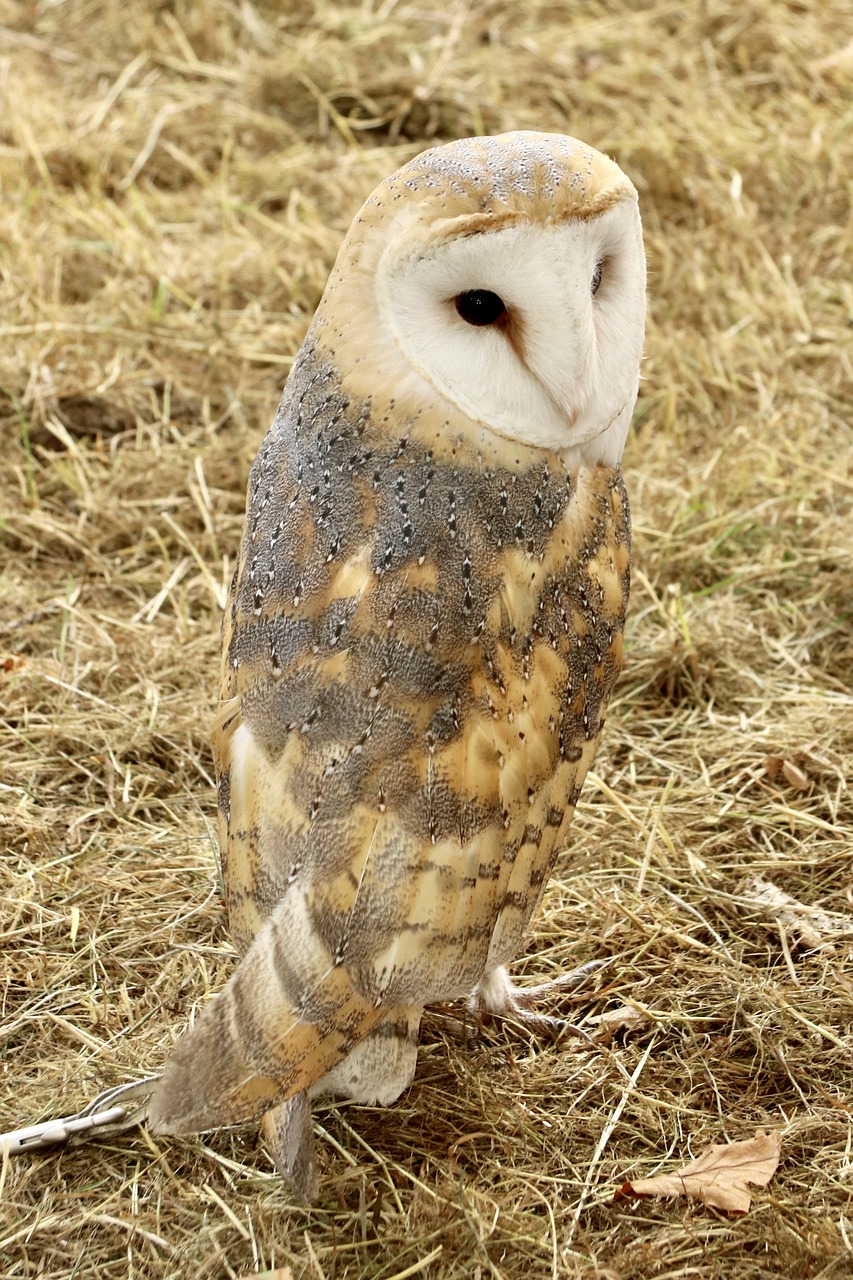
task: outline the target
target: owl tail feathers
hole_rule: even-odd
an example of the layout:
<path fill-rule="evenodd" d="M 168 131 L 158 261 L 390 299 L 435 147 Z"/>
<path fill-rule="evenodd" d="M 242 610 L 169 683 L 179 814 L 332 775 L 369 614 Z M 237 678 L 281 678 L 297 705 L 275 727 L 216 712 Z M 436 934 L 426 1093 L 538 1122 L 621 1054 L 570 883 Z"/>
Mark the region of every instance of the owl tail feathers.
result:
<path fill-rule="evenodd" d="M 261 1116 L 260 1127 L 270 1153 L 279 1172 L 301 1202 L 310 1204 L 318 1197 L 319 1179 L 312 1123 L 311 1105 L 306 1091 L 301 1091 Z"/>
<path fill-rule="evenodd" d="M 152 1132 L 181 1135 L 249 1121 L 310 1088 L 363 1040 L 387 1012 L 356 989 L 345 965 L 332 965 L 303 937 L 298 958 L 289 954 L 281 941 L 277 911 L 257 936 L 230 982 L 177 1044 L 149 1103 L 148 1117 Z M 304 1131 L 306 1121 L 294 1112 Z"/>

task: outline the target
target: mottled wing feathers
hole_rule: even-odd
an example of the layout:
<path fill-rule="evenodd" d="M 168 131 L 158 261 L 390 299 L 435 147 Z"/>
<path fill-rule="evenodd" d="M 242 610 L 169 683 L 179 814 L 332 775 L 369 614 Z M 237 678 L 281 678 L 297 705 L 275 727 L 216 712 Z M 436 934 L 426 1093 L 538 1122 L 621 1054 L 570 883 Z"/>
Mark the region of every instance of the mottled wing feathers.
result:
<path fill-rule="evenodd" d="M 462 445 L 441 460 L 413 434 L 395 441 L 371 421 L 369 403 L 350 403 L 309 339 L 276 420 L 251 473 L 247 526 L 227 624 L 223 708 L 215 735 L 226 890 L 232 932 L 244 958 L 235 976 L 178 1048 L 151 1115 L 159 1127 L 187 1131 L 247 1117 L 321 1080 L 375 1028 L 400 1024 L 409 1040 L 424 1002 L 466 995 L 488 971 L 516 954 L 568 827 L 581 784 L 598 745 L 607 700 L 619 667 L 629 568 L 629 514 L 619 471 L 601 466 L 569 474 L 557 456 L 506 444 L 504 460 Z M 401 1080 L 414 1065 L 401 1049 Z"/>

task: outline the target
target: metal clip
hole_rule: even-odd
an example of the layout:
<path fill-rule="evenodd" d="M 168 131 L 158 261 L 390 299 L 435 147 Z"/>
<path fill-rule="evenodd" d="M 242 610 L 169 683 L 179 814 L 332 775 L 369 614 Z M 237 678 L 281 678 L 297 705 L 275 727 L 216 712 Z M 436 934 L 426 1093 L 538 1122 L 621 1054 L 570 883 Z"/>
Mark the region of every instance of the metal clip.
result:
<path fill-rule="evenodd" d="M 57 1145 L 76 1146 L 103 1135 L 119 1132 L 140 1123 L 145 1117 L 148 1101 L 159 1078 L 155 1076 L 113 1087 L 104 1091 L 77 1113 L 0 1134 L 0 1157 L 8 1153 L 12 1155 Z"/>

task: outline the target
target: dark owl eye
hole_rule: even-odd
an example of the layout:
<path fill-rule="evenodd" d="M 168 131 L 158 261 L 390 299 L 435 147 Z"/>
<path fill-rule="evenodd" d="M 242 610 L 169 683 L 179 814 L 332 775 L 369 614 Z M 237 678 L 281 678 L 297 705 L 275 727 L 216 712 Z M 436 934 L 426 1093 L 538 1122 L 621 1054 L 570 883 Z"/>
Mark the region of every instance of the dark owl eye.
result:
<path fill-rule="evenodd" d="M 592 277 L 591 284 L 591 293 L 593 296 L 596 294 L 601 283 L 603 262 L 598 261 L 595 266 Z"/>
<path fill-rule="evenodd" d="M 461 293 L 454 299 L 457 312 L 467 323 L 476 326 L 488 326 L 499 322 L 507 313 L 503 300 L 496 293 L 486 290 L 476 289 Z"/>

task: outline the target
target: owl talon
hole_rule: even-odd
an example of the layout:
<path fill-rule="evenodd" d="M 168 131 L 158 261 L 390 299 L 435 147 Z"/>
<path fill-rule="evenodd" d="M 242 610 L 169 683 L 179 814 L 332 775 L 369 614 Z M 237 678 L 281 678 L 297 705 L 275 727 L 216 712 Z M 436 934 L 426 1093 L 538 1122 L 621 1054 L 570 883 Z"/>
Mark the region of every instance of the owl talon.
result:
<path fill-rule="evenodd" d="M 547 998 L 554 993 L 573 989 L 582 985 L 593 974 L 607 966 L 608 960 L 594 960 L 556 978 L 529 988 L 520 988 L 511 984 L 513 996 L 517 1006 L 523 1009 L 533 1008 L 543 997 Z"/>
<path fill-rule="evenodd" d="M 586 1033 L 564 1018 L 538 1012 L 534 1006 L 554 993 L 578 987 L 593 973 L 605 966 L 607 961 L 593 961 L 555 979 L 529 988 L 518 988 L 511 980 L 505 968 L 501 965 L 481 980 L 470 1000 L 471 1009 L 479 1015 L 490 1014 L 519 1023 L 534 1034 L 558 1039 L 565 1035 L 575 1036 L 590 1045 L 594 1043 Z"/>

